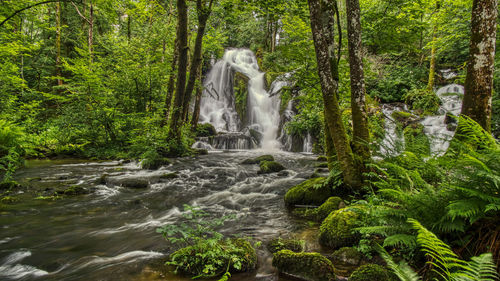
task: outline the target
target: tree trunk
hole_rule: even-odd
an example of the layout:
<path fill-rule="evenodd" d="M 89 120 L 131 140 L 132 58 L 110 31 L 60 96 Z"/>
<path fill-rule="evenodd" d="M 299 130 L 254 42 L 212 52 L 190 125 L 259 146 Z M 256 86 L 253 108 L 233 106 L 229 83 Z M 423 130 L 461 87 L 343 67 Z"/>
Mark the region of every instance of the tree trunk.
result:
<path fill-rule="evenodd" d="M 203 87 L 200 82 L 200 84 L 197 85 L 196 90 L 195 104 L 193 113 L 191 121 L 191 125 L 192 129 L 196 129 L 199 119 L 200 111 L 200 107 L 203 89 Z M 201 77 L 201 70 L 199 73 L 200 81 L 202 80 Z"/>
<path fill-rule="evenodd" d="M 94 14 L 93 5 L 91 1 L 90 3 L 89 16 L 88 21 L 89 25 L 88 32 L 88 43 L 89 59 L 91 64 L 93 60 L 93 58 L 92 60 L 93 48 L 93 35 L 94 19 L 93 12 Z"/>
<path fill-rule="evenodd" d="M 431 54 L 429 72 L 428 84 L 426 89 L 429 93 L 433 91 L 435 76 L 436 53 L 436 36 L 437 26 L 435 25 L 433 29 L 433 37 L 432 41 Z"/>
<path fill-rule="evenodd" d="M 61 86 L 62 85 L 61 74 L 61 7 L 59 2 L 56 2 L 56 62 L 56 68 L 57 86 Z M 60 89 L 58 89 L 59 93 Z"/>
<path fill-rule="evenodd" d="M 211 12 L 212 0 L 210 0 L 208 7 L 206 7 L 205 3 L 201 0 L 197 0 L 198 27 L 192 59 L 190 66 L 189 77 L 188 82 L 186 88 L 182 111 L 183 120 L 187 121 L 188 118 L 189 106 L 191 99 L 192 93 L 194 89 L 196 80 L 199 77 L 198 72 L 201 71 L 202 58 L 202 54 L 203 38 L 205 32 L 206 24 Z"/>
<path fill-rule="evenodd" d="M 353 129 L 354 153 L 361 157 L 364 162 L 370 159 L 369 140 L 368 120 L 365 101 L 365 89 L 364 74 L 362 56 L 361 28 L 360 17 L 360 9 L 359 0 L 346 0 L 348 36 L 349 61 L 350 67 L 351 95 L 351 102 Z"/>
<path fill-rule="evenodd" d="M 188 40 L 187 36 L 188 32 L 187 28 L 188 26 L 188 19 L 187 12 L 188 8 L 185 0 L 177 0 L 178 22 L 177 34 L 178 52 L 179 55 L 178 60 L 178 66 L 176 87 L 176 91 L 172 113 L 172 116 L 170 120 L 169 138 L 177 140 L 179 142 L 181 139 L 182 110 L 184 99 L 186 83 L 186 77 L 188 58 Z"/>
<path fill-rule="evenodd" d="M 175 89 L 174 89 L 177 66 L 179 53 L 178 52 L 178 41 L 176 37 L 174 44 L 174 51 L 171 64 L 171 71 L 167 88 L 167 91 L 165 99 L 165 109 L 164 107 L 165 125 L 169 118 L 170 112 L 173 94 Z"/>
<path fill-rule="evenodd" d="M 331 134 L 327 123 L 325 118 L 324 124 L 325 138 L 325 156 L 327 157 L 328 167 L 330 171 L 334 168 L 335 157 L 336 153 L 335 148 Z"/>
<path fill-rule="evenodd" d="M 471 35 L 469 57 L 465 85 L 465 92 L 462 109 L 461 113 L 468 116 L 480 124 L 486 131 L 491 132 L 491 118 L 493 81 L 496 35 L 496 21 L 498 14 L 498 0 L 474 0 L 473 4 L 471 22 Z"/>
<path fill-rule="evenodd" d="M 337 98 L 338 84 L 338 68 L 337 61 L 335 56 L 331 57 L 331 52 L 335 50 L 332 36 L 334 29 L 331 24 L 334 13 L 331 2 L 327 0 L 308 0 L 310 12 L 311 27 L 316 53 L 318 67 L 318 71 L 323 95 L 325 118 L 333 140 L 339 163 L 343 173 L 344 183 L 354 189 L 359 189 L 361 185 L 359 172 L 356 167 L 353 155 L 342 120 L 342 116 Z"/>

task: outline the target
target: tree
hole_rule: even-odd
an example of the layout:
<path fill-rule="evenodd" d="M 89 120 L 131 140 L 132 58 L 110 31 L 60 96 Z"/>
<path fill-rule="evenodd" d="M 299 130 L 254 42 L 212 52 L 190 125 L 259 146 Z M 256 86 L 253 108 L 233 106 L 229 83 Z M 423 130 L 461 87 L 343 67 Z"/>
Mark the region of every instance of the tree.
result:
<path fill-rule="evenodd" d="M 357 155 L 361 156 L 364 161 L 370 159 L 369 142 L 368 118 L 367 116 L 365 100 L 365 87 L 362 54 L 361 29 L 359 0 L 346 0 L 347 16 L 348 41 L 351 89 L 351 99 L 352 117 L 353 129 L 354 151 Z"/>
<path fill-rule="evenodd" d="M 496 21 L 498 14 L 498 0 L 474 0 L 473 3 L 471 21 L 471 35 L 469 51 L 469 57 L 465 85 L 465 92 L 462 109 L 461 113 L 470 117 L 481 125 L 486 131 L 491 132 L 492 93 L 493 87 L 494 60 L 495 54 L 496 32 Z"/>
<path fill-rule="evenodd" d="M 173 107 L 172 116 L 170 120 L 170 125 L 168 137 L 175 140 L 180 141 L 181 137 L 180 129 L 182 124 L 182 109 L 185 96 L 186 82 L 186 77 L 188 58 L 188 19 L 187 12 L 188 8 L 185 0 L 177 0 L 178 21 L 177 26 L 177 37 L 178 59 L 178 66 L 176 86 L 176 90 Z"/>
<path fill-rule="evenodd" d="M 361 186 L 360 175 L 359 171 L 356 167 L 353 155 L 342 120 L 342 117 L 337 97 L 338 85 L 338 66 L 336 56 L 332 54 L 335 50 L 333 37 L 335 26 L 333 17 L 334 13 L 333 5 L 331 1 L 323 0 L 308 0 L 310 13 L 311 29 L 313 36 L 318 67 L 318 71 L 323 97 L 325 117 L 337 154 L 338 160 L 343 173 L 344 182 L 352 188 L 357 189 Z"/>

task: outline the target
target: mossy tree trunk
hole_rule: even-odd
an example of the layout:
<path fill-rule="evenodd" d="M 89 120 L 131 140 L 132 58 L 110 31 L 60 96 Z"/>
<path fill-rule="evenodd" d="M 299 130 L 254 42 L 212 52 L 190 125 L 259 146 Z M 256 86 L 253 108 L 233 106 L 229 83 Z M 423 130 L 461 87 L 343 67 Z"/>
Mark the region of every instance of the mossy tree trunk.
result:
<path fill-rule="evenodd" d="M 469 57 L 465 85 L 465 92 L 462 109 L 461 113 L 468 116 L 481 125 L 486 131 L 491 132 L 491 121 L 492 99 L 493 83 L 494 63 L 496 36 L 496 21 L 498 14 L 498 0 L 473 0 L 471 23 L 471 35 Z"/>
<path fill-rule="evenodd" d="M 165 119 L 164 125 L 169 118 L 172 101 L 175 89 L 175 83 L 177 71 L 178 55 L 178 42 L 176 37 L 174 44 L 174 50 L 171 65 L 171 67 L 169 79 L 167 87 L 167 90 L 165 98 L 165 102 L 164 115 Z"/>
<path fill-rule="evenodd" d="M 334 167 L 335 157 L 336 153 L 335 148 L 331 134 L 327 123 L 325 118 L 324 126 L 325 136 L 325 156 L 327 157 L 328 167 L 331 171 Z"/>
<path fill-rule="evenodd" d="M 195 83 L 198 76 L 198 72 L 201 71 L 202 60 L 202 49 L 204 33 L 205 33 L 206 24 L 211 12 L 213 0 L 207 1 L 197 0 L 196 8 L 197 12 L 198 20 L 198 27 L 192 59 L 190 66 L 189 77 L 184 97 L 182 113 L 184 122 L 188 119 L 189 106 L 191 99 L 192 93 L 195 87 Z"/>
<path fill-rule="evenodd" d="M 308 0 L 310 12 L 311 29 L 313 36 L 318 67 L 318 72 L 321 84 L 324 106 L 325 118 L 337 153 L 337 157 L 342 171 L 345 184 L 355 189 L 359 189 L 361 185 L 360 177 L 360 173 L 356 166 L 353 155 L 342 120 L 341 112 L 337 98 L 338 84 L 338 67 L 336 57 L 332 54 L 335 50 L 333 34 L 335 29 L 333 16 L 334 14 L 333 2 L 325 0 Z"/>
<path fill-rule="evenodd" d="M 169 131 L 168 136 L 170 139 L 174 139 L 180 142 L 181 138 L 182 114 L 182 110 L 185 92 L 188 58 L 188 19 L 187 12 L 188 8 L 185 0 L 177 0 L 178 21 L 177 30 L 178 63 L 177 72 L 176 90 L 172 112 L 169 125 Z"/>
<path fill-rule="evenodd" d="M 437 26 L 435 25 L 433 29 L 433 36 L 431 44 L 432 44 L 429 71 L 428 84 L 425 91 L 432 92 L 433 90 L 435 78 L 435 74 L 436 56 L 436 36 Z"/>
<path fill-rule="evenodd" d="M 362 56 L 361 28 L 360 15 L 360 9 L 359 0 L 346 0 L 347 16 L 348 38 L 349 59 L 351 88 L 351 103 L 352 113 L 353 131 L 354 151 L 362 160 L 364 162 L 370 159 L 369 139 L 368 120 L 365 99 L 365 89 L 364 74 Z"/>
<path fill-rule="evenodd" d="M 58 2 L 55 3 L 56 7 L 56 59 L 55 61 L 56 65 L 56 72 L 57 86 L 61 86 L 62 85 L 61 72 L 61 4 Z M 60 89 L 58 89 L 58 92 L 60 92 Z"/>

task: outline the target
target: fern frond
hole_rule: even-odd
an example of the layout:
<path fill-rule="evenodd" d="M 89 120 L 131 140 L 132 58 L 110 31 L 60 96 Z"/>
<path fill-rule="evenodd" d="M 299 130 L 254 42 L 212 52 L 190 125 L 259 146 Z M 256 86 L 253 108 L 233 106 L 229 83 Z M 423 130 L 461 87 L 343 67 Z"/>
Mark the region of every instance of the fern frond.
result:
<path fill-rule="evenodd" d="M 496 266 L 493 260 L 491 253 L 486 253 L 479 256 L 472 257 L 470 262 L 467 265 L 467 269 L 463 271 L 456 273 L 452 274 L 451 281 L 474 281 L 478 280 L 485 281 L 495 281 L 500 279 L 496 270 Z"/>
<path fill-rule="evenodd" d="M 397 234 L 389 236 L 384 240 L 384 242 L 383 246 L 385 247 L 389 246 L 406 247 L 411 248 L 415 248 L 417 243 L 416 239 L 414 235 L 402 234 Z"/>
<path fill-rule="evenodd" d="M 387 265 L 396 276 L 402 281 L 417 281 L 422 280 L 415 271 L 404 261 L 401 261 L 398 265 L 381 245 L 376 244 L 375 249 L 385 261 Z"/>

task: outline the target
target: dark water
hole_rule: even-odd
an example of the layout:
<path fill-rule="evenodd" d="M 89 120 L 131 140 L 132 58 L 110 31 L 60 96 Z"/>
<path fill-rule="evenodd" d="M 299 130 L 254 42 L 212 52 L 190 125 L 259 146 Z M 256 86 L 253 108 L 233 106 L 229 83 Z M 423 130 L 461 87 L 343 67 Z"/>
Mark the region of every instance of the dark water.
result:
<path fill-rule="evenodd" d="M 91 194 L 64 198 L 57 200 L 26 200 L 14 205 L 5 205 L 0 211 L 0 280 L 187 280 L 160 272 L 154 266 L 165 260 L 167 254 L 175 250 L 154 231 L 157 227 L 177 222 L 183 213 L 183 204 L 197 205 L 215 217 L 234 213 L 238 219 L 226 224 L 221 231 L 226 234 L 238 234 L 251 237 L 265 245 L 269 239 L 283 234 L 300 233 L 311 236 L 303 222 L 297 221 L 288 215 L 283 205 L 283 197 L 288 188 L 301 182 L 313 172 L 315 162 L 313 156 L 288 153 L 274 153 L 275 158 L 289 169 L 284 174 L 257 175 L 258 165 L 240 165 L 241 160 L 263 154 L 256 151 L 237 152 L 212 153 L 205 156 L 177 159 L 173 164 L 154 171 L 141 170 L 136 163 L 64 161 L 34 161 L 16 174 L 17 181 L 26 182 L 41 189 L 73 185 L 77 185 L 94 190 Z M 231 280 L 275 280 L 276 276 L 270 264 L 270 254 L 262 246 L 259 250 L 259 269 L 251 274 L 240 274 Z M 150 183 L 148 189 L 132 189 L 119 186 L 127 178 L 147 179 Z M 180 177 L 174 179 L 161 179 L 160 175 L 176 171 Z M 104 174 L 108 174 L 107 184 L 101 184 L 98 179 Z"/>

